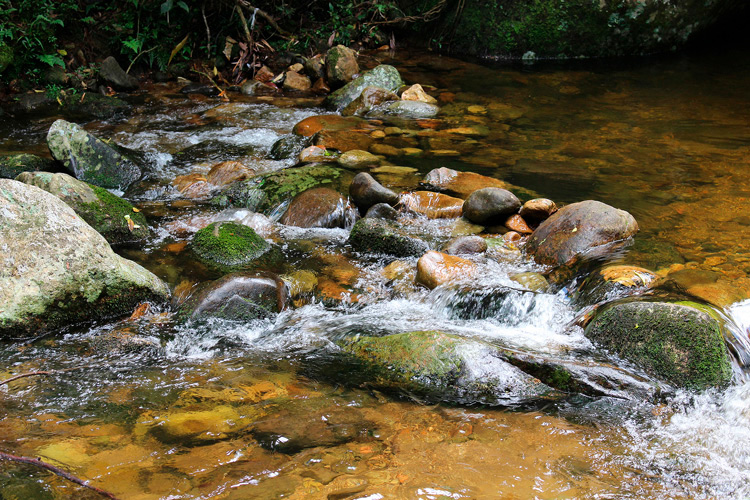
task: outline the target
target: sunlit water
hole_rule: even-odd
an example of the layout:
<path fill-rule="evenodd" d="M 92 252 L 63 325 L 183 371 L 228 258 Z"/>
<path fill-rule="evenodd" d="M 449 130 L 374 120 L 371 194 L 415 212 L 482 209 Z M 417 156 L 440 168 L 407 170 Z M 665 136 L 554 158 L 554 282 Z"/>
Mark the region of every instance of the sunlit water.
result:
<path fill-rule="evenodd" d="M 292 164 L 268 159 L 269 147 L 303 118 L 323 112 L 310 101 L 271 102 L 238 97 L 231 103 L 176 95 L 173 87 L 155 87 L 127 118 L 87 124 L 88 129 L 150 155 L 153 166 L 146 187 L 134 193 L 155 225 L 155 235 L 143 249 L 123 251 L 175 286 L 218 277 L 168 245 L 185 241 L 209 220 L 241 220 L 282 245 L 289 261 L 278 272 L 313 269 L 327 295 L 302 301 L 273 319 L 244 323 L 217 321 L 179 323 L 157 310 L 143 318 L 57 333 L 32 342 L 4 344 L 0 357 L 5 375 L 37 370 L 75 368 L 57 376 L 23 379 L 1 390 L 0 450 L 49 460 L 125 499 L 230 498 L 407 498 L 750 498 L 750 387 L 737 359 L 735 384 L 725 391 L 669 394 L 661 398 L 571 397 L 509 410 L 478 404 L 442 404 L 413 395 L 384 393 L 359 383 L 335 361 L 342 340 L 358 334 L 379 335 L 434 329 L 513 351 L 599 367 L 635 390 L 648 390 L 641 373 L 625 364 L 614 371 L 574 324 L 580 310 L 566 289 L 543 295 L 514 290 L 488 313 L 460 307 L 462 283 L 427 291 L 413 286 L 413 274 L 389 280 L 381 272 L 388 259 L 353 254 L 346 246 L 347 231 L 288 228 L 241 211 L 224 211 L 183 200 L 170 182 L 177 174 L 204 173 L 219 160 L 241 160 L 261 174 Z M 396 147 L 419 147 L 425 154 L 389 159 L 396 168 L 377 177 L 393 188 L 414 189 L 425 172 L 441 165 L 491 175 L 563 203 L 594 198 L 632 212 L 642 227 L 635 244 L 620 260 L 667 274 L 693 293 L 727 309 L 739 357 L 747 356 L 750 321 L 750 253 L 745 232 L 750 223 L 750 181 L 746 178 L 750 151 L 750 63 L 744 55 L 726 60 L 699 57 L 635 63 L 632 67 L 577 70 L 550 68 L 487 68 L 425 54 L 395 60 L 408 80 L 436 86 L 443 95 L 444 121 L 454 127 L 479 126 L 481 133 L 464 136 L 387 138 Z M 4 463 L 0 473 L 0 499 L 90 498 L 94 495 L 41 471 Z M 46 115 L 3 126 L 2 150 L 43 152 L 44 132 L 53 118 Z M 514 287 L 510 274 L 541 269 L 516 254 L 480 264 L 479 288 Z M 231 424 L 176 438 L 161 430 L 170 416 L 189 414 L 200 423 L 209 411 Z M 416 220 L 417 229 L 436 247 L 449 238 L 452 222 Z M 494 370 L 494 365 L 477 358 L 474 370 Z M 414 123 L 395 123 L 408 130 Z"/>

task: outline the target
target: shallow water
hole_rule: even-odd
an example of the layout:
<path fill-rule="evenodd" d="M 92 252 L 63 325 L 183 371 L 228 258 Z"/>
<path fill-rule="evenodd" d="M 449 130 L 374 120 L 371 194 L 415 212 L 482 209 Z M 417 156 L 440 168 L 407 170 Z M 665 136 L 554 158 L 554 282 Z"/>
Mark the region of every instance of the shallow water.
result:
<path fill-rule="evenodd" d="M 44 458 L 126 499 L 227 498 L 424 498 L 748 498 L 750 492 L 750 387 L 738 362 L 734 386 L 725 391 L 630 400 L 614 397 L 561 397 L 542 404 L 497 408 L 487 402 L 439 403 L 410 394 L 383 393 L 359 382 L 351 367 L 336 364 L 337 341 L 359 333 L 375 335 L 432 329 L 483 341 L 514 352 L 550 356 L 569 362 L 607 363 L 572 322 L 580 311 L 565 291 L 540 295 L 516 292 L 483 317 L 455 308 L 459 295 L 453 287 L 426 291 L 412 286 L 413 274 L 388 280 L 381 271 L 390 260 L 353 254 L 345 245 L 345 230 L 299 230 L 274 224 L 265 236 L 284 245 L 287 261 L 276 272 L 314 271 L 321 294 L 272 319 L 243 324 L 223 321 L 179 324 L 163 311 L 152 311 L 143 318 L 61 332 L 34 341 L 3 344 L 0 355 L 3 376 L 41 369 L 75 369 L 56 376 L 22 379 L 0 392 L 4 413 L 0 421 L 0 450 Z M 414 189 L 425 172 L 441 166 L 484 173 L 563 203 L 595 198 L 633 213 L 642 230 L 620 262 L 642 265 L 674 279 L 694 294 L 726 309 L 736 326 L 734 341 L 746 356 L 750 323 L 750 248 L 745 237 L 750 220 L 750 180 L 745 176 L 750 156 L 750 58 L 734 52 L 577 69 L 545 67 L 491 68 L 426 54 L 379 58 L 398 65 L 407 81 L 433 85 L 442 96 L 444 129 L 462 128 L 464 132 L 388 137 L 385 143 L 422 152 L 388 159 L 392 167 L 377 173 L 378 180 L 396 189 Z M 262 174 L 291 164 L 266 159 L 271 145 L 304 117 L 323 112 L 310 100 L 275 100 L 233 97 L 231 102 L 180 96 L 172 86 L 158 86 L 136 101 L 134 112 L 126 118 L 88 123 L 87 128 L 124 146 L 150 153 L 155 166 L 145 186 L 128 194 L 151 219 L 156 235 L 144 248 L 122 250 L 123 255 L 141 262 L 175 288 L 218 277 L 217 273 L 194 262 L 180 245 L 219 210 L 180 197 L 170 183 L 177 174 L 204 173 L 217 161 L 239 159 Z M 0 471 L 0 498 L 95 498 L 92 494 L 41 471 L 7 464 Z M 41 152 L 51 116 L 38 116 L 0 125 L 0 150 Z M 480 264 L 483 288 L 511 285 L 509 273 L 539 269 L 514 252 Z M 438 244 L 453 230 L 452 221 L 414 221 L 420 231 Z M 195 420 L 195 432 L 176 436 L 168 423 L 177 419 Z M 619 368 L 636 389 L 640 373 L 623 363 Z M 420 129 L 414 122 L 395 122 L 402 130 Z M 478 359 L 475 371 L 498 369 Z"/>

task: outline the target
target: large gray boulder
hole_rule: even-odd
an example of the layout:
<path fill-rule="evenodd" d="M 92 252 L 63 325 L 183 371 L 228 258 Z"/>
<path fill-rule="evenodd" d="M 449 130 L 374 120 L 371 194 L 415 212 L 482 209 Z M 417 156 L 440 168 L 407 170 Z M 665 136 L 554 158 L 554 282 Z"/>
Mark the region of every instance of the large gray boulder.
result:
<path fill-rule="evenodd" d="M 73 210 L 57 197 L 41 189 L 12 180 L 0 179 L 0 338 L 39 332 L 82 321 L 111 318 L 129 313 L 140 301 L 168 299 L 169 290 L 159 278 L 139 265 L 115 254 L 105 239 L 78 216 Z"/>
<path fill-rule="evenodd" d="M 379 65 L 372 70 L 361 75 L 341 88 L 329 95 L 324 104 L 330 109 L 341 110 L 353 101 L 359 97 L 363 90 L 367 87 L 378 87 L 388 91 L 395 92 L 403 85 L 403 81 L 397 69 L 389 65 Z"/>
<path fill-rule="evenodd" d="M 48 146 L 53 157 L 60 162 L 78 179 L 105 188 L 111 188 L 124 189 L 141 177 L 142 173 L 139 167 L 134 163 L 108 144 L 92 135 L 76 124 L 61 119 L 54 122 L 48 131 L 47 140 Z"/>
<path fill-rule="evenodd" d="M 101 64 L 99 72 L 99 76 L 104 83 L 116 90 L 127 91 L 137 90 L 139 86 L 139 83 L 137 79 L 123 70 L 114 57 L 110 56 L 105 59 Z"/>

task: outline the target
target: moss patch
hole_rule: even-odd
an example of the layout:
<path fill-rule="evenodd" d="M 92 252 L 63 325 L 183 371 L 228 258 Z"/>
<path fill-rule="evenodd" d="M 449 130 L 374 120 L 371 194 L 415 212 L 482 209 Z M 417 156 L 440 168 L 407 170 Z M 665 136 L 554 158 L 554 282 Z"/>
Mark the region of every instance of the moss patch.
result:
<path fill-rule="evenodd" d="M 105 189 L 93 185 L 90 186 L 98 198 L 100 202 L 82 203 L 73 207 L 84 220 L 101 234 L 112 244 L 130 243 L 143 240 L 149 236 L 148 223 L 144 215 L 133 210 L 133 206 L 125 200 L 111 193 Z M 132 231 L 129 227 L 128 220 L 129 218 L 135 225 Z"/>
<path fill-rule="evenodd" d="M 268 250 L 270 245 L 251 228 L 245 225 L 229 222 L 216 222 L 197 232 L 192 241 L 191 246 L 196 255 L 204 261 L 226 267 L 240 267 L 256 259 Z"/>
<path fill-rule="evenodd" d="M 4 178 L 13 179 L 23 172 L 32 171 L 30 172 L 43 171 L 51 171 L 55 170 L 55 162 L 32 154 L 27 154 L 23 154 L 11 155 L 0 157 L 0 178 Z"/>
<path fill-rule="evenodd" d="M 429 249 L 427 244 L 423 241 L 405 234 L 397 227 L 385 220 L 370 218 L 365 218 L 357 221 L 351 231 L 348 242 L 356 251 L 393 255 L 398 257 L 421 256 Z"/>

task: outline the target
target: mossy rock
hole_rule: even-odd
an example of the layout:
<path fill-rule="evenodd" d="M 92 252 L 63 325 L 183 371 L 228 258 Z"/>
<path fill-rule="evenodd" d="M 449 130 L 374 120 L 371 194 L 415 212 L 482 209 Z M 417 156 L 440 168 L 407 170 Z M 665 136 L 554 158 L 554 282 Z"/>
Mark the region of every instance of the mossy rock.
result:
<path fill-rule="evenodd" d="M 149 238 L 150 232 L 147 220 L 142 213 L 136 212 L 130 203 L 104 189 L 78 180 L 66 174 L 60 173 L 55 174 L 43 172 L 24 172 L 15 179 L 19 181 L 38 187 L 57 196 L 77 212 L 76 213 L 113 245 L 137 243 Z"/>
<path fill-rule="evenodd" d="M 359 97 L 363 90 L 367 87 L 378 87 L 393 92 L 397 90 L 403 85 L 403 81 L 397 69 L 392 66 L 386 65 L 379 65 L 370 71 L 366 72 L 334 92 L 327 97 L 324 103 L 327 108 L 331 109 L 340 110 L 344 108 L 353 101 Z"/>
<path fill-rule="evenodd" d="M 241 207 L 264 213 L 268 213 L 308 189 L 321 186 L 339 188 L 349 182 L 352 175 L 344 170 L 328 165 L 315 163 L 298 167 L 291 167 L 234 184 L 213 200 L 213 204 Z"/>
<path fill-rule="evenodd" d="M 367 385 L 411 393 L 437 400 L 468 403 L 481 402 L 491 404 L 513 404 L 551 395 L 551 388 L 504 361 L 492 346 L 479 341 L 435 331 L 418 331 L 375 337 L 357 337 L 341 343 L 342 351 L 351 358 L 359 371 L 356 375 L 351 375 L 352 380 L 365 380 Z"/>
<path fill-rule="evenodd" d="M 198 257 L 207 262 L 223 268 L 239 268 L 251 263 L 262 255 L 270 248 L 270 244 L 261 237 L 250 227 L 232 222 L 215 222 L 197 232 L 193 238 L 191 245 L 192 250 Z"/>
<path fill-rule="evenodd" d="M 0 178 L 14 179 L 20 174 L 24 172 L 54 171 L 58 169 L 54 161 L 31 154 L 22 153 L 24 154 L 9 155 L 0 157 Z"/>
<path fill-rule="evenodd" d="M 394 223 L 388 220 L 371 218 L 364 218 L 357 221 L 351 231 L 348 242 L 357 251 L 385 254 L 399 257 L 422 256 L 429 248 L 426 242 L 409 235 Z"/>
<path fill-rule="evenodd" d="M 75 94 L 66 95 L 62 100 L 66 117 L 70 119 L 79 119 L 83 121 L 88 121 L 94 119 L 110 119 L 124 115 L 132 110 L 132 106 L 128 103 L 116 97 L 106 96 L 93 92 L 87 92 L 85 95 Z"/>
<path fill-rule="evenodd" d="M 676 303 L 649 301 L 624 301 L 613 303 L 599 311 L 586 328 L 585 333 L 587 337 L 617 355 L 638 365 L 648 373 L 677 387 L 700 389 L 727 385 L 732 377 L 730 357 L 724 341 L 723 326 L 717 314 L 706 313 L 706 306 L 688 301 Z"/>

